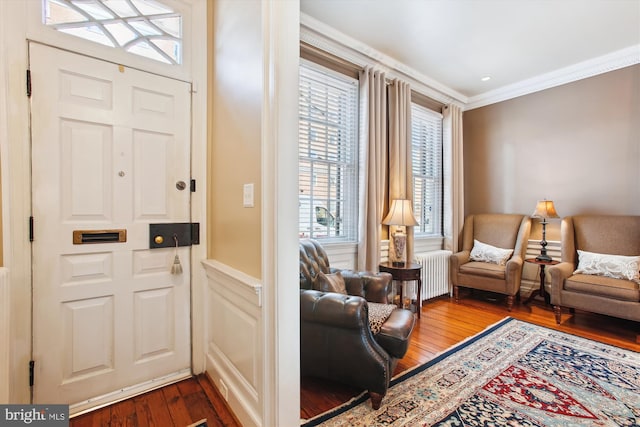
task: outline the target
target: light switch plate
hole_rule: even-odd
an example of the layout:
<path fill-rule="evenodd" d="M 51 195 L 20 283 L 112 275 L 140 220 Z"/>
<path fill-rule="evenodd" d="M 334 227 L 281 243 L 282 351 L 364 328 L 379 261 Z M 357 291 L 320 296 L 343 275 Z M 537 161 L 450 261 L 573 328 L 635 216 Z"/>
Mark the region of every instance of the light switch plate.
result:
<path fill-rule="evenodd" d="M 254 207 L 254 184 L 252 183 L 247 183 L 249 184 L 244 184 L 243 193 L 243 207 Z"/>

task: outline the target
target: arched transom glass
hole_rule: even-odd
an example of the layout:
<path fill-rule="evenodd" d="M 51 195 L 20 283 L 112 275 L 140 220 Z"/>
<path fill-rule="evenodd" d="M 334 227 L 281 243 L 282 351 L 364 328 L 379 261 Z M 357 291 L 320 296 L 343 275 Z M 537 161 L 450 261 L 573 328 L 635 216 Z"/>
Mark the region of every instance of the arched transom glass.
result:
<path fill-rule="evenodd" d="M 44 23 L 59 31 L 108 46 L 124 50 L 130 53 L 170 64 L 180 64 L 182 57 L 182 20 L 181 15 L 162 3 L 151 0 L 44 0 Z"/>

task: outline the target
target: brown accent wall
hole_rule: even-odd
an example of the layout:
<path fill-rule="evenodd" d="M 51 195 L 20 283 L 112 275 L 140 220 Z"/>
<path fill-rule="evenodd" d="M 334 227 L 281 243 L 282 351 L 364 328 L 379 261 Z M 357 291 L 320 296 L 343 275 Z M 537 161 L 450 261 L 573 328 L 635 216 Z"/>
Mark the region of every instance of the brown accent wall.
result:
<path fill-rule="evenodd" d="M 537 199 L 552 199 L 560 216 L 589 213 L 640 215 L 640 65 L 635 65 L 539 92 L 465 112 L 463 118 L 464 134 L 465 214 L 485 212 L 516 212 L 530 215 L 534 210 Z M 559 240 L 559 220 L 554 220 L 548 227 L 547 240 Z M 535 226 L 533 239 L 539 234 L 539 227 Z"/>
<path fill-rule="evenodd" d="M 261 0 L 239 1 L 219 0 L 209 3 L 209 25 L 210 37 L 213 41 L 208 60 L 210 69 L 208 102 L 210 114 L 208 124 L 208 258 L 216 260 L 256 278 L 261 278 L 261 131 L 263 88 L 263 58 L 261 10 Z M 243 208 L 243 186 L 248 183 L 254 183 L 254 208 Z"/>

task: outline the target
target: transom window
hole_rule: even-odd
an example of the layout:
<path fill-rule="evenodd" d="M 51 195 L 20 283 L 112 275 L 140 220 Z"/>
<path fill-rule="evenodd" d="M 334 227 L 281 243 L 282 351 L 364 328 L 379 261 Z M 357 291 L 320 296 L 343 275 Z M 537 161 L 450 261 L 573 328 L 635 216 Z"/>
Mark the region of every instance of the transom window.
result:
<path fill-rule="evenodd" d="M 355 241 L 357 232 L 357 170 L 358 84 L 357 80 L 303 60 L 300 67 L 299 94 L 299 237 Z"/>
<path fill-rule="evenodd" d="M 45 0 L 43 18 L 45 24 L 59 31 L 154 60 L 175 65 L 182 63 L 182 17 L 172 9 L 158 1 L 148 0 Z"/>
<path fill-rule="evenodd" d="M 442 115 L 412 102 L 411 117 L 412 147 L 412 166 L 414 186 L 413 191 L 414 213 L 420 225 L 414 228 L 415 235 L 432 236 L 442 236 L 442 198 L 443 188 L 442 165 Z"/>

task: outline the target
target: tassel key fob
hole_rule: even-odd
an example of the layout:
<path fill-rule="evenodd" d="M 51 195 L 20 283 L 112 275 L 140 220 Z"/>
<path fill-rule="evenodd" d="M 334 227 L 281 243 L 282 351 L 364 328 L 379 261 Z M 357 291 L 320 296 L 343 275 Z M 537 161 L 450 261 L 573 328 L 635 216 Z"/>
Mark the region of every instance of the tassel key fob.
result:
<path fill-rule="evenodd" d="M 171 267 L 170 273 L 173 275 L 177 275 L 182 274 L 183 270 L 181 264 L 178 254 L 178 239 L 176 234 L 173 235 L 173 236 L 175 243 L 175 254 L 173 263 Z"/>

